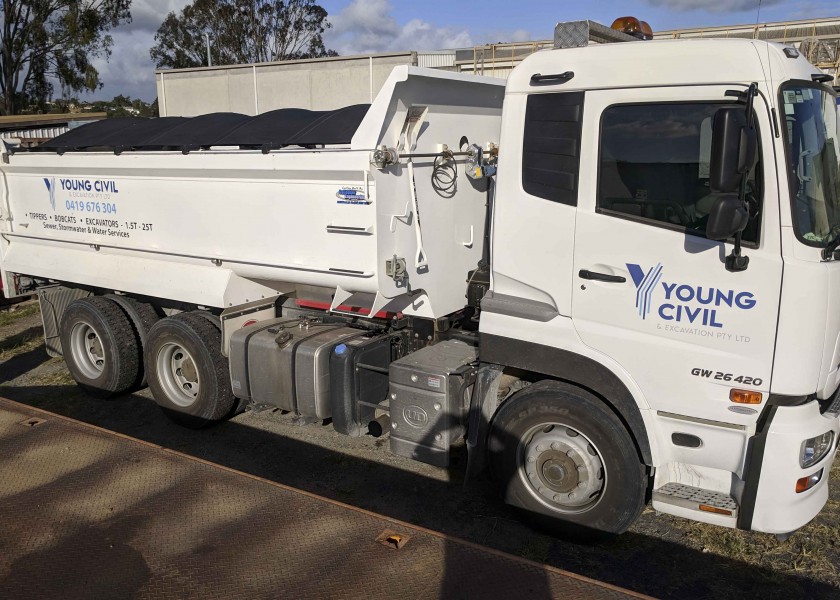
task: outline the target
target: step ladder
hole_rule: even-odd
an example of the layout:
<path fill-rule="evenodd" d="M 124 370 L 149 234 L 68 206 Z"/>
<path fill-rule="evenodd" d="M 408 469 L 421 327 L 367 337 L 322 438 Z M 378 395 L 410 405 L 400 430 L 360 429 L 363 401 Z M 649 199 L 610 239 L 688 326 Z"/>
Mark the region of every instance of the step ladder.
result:
<path fill-rule="evenodd" d="M 685 517 L 700 521 L 731 527 L 736 527 L 739 507 L 735 499 L 728 494 L 674 482 L 670 482 L 652 492 L 652 504 L 654 509 L 659 512 Z"/>

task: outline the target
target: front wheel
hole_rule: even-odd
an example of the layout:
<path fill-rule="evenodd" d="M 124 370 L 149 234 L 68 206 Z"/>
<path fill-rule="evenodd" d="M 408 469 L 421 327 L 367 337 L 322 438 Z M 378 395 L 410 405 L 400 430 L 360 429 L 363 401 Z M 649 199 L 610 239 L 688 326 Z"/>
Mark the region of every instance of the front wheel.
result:
<path fill-rule="evenodd" d="M 627 430 L 612 410 L 596 397 L 581 389 L 561 382 L 545 381 L 531 385 L 508 400 L 501 406 L 492 423 L 488 445 L 489 460 L 494 479 L 501 485 L 507 502 L 522 509 L 542 526 L 561 533 L 586 534 L 618 534 L 627 531 L 644 507 L 647 479 L 644 465 L 640 462 L 635 445 Z"/>

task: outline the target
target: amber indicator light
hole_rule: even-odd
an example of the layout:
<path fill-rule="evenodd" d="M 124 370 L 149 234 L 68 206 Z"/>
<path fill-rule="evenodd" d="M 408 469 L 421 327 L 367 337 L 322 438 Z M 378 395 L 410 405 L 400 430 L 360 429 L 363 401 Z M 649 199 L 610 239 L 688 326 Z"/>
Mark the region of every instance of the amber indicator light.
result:
<path fill-rule="evenodd" d="M 762 400 L 762 393 L 760 392 L 747 390 L 731 389 L 729 395 L 731 402 L 742 404 L 760 404 Z"/>
<path fill-rule="evenodd" d="M 806 491 L 810 489 L 816 485 L 821 479 L 823 472 L 822 468 L 820 471 L 811 475 L 798 479 L 796 483 L 796 493 L 801 493 Z"/>

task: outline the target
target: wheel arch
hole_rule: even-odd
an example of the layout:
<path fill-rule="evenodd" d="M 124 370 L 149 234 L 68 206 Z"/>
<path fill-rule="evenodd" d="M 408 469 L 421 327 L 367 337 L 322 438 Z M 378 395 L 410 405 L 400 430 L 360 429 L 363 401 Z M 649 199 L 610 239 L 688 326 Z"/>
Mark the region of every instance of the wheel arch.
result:
<path fill-rule="evenodd" d="M 628 387 L 609 367 L 593 359 L 571 351 L 527 341 L 490 334 L 480 334 L 480 353 L 482 362 L 497 364 L 556 379 L 584 389 L 598 397 L 616 414 L 631 434 L 642 462 L 650 467 L 654 464 L 650 437 L 638 402 Z"/>

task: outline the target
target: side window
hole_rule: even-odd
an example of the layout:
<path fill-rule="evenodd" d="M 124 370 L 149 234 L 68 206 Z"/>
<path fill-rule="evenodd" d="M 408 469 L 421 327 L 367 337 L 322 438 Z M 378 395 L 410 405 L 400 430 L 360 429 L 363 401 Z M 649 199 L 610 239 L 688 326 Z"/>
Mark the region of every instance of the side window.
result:
<path fill-rule="evenodd" d="M 711 150 L 712 122 L 716 110 L 727 105 L 720 103 L 682 103 L 674 104 L 621 105 L 609 108 L 603 113 L 600 146 L 600 158 L 597 205 L 600 212 L 634 220 L 651 222 L 694 235 L 705 236 L 706 221 L 715 199 L 709 187 L 709 165 Z M 747 198 L 750 205 L 750 222 L 743 234 L 744 242 L 757 242 L 760 220 L 759 164 L 748 177 Z"/>
<path fill-rule="evenodd" d="M 584 96 L 583 92 L 535 94 L 528 97 L 526 110 L 523 143 L 522 183 L 526 193 L 555 202 L 576 206 L 580 157 L 580 144 Z"/>

